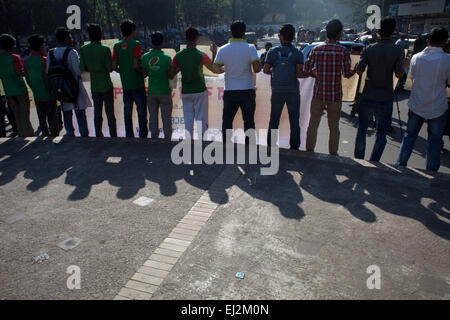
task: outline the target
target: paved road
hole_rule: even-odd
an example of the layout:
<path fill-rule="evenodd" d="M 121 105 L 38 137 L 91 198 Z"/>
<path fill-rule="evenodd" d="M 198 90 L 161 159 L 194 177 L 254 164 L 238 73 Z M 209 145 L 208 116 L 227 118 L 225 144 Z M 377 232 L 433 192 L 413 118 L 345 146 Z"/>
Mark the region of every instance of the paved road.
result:
<path fill-rule="evenodd" d="M 169 161 L 173 145 L 139 140 L 66 138 L 59 141 L 42 140 L 0 139 L 0 259 L 0 299 L 110 299 L 114 298 L 193 299 L 318 299 L 332 298 L 355 299 L 450 299 L 450 204 L 449 200 L 450 176 L 445 174 L 432 175 L 410 169 L 400 172 L 381 164 L 360 163 L 349 159 L 282 151 L 279 172 L 276 176 L 259 176 L 259 166 L 186 165 L 176 166 Z M 367 289 L 367 267 L 378 266 L 381 273 L 381 290 Z M 81 273 L 81 290 L 70 290 L 67 285 L 69 266 L 79 266 Z M 82 241 L 74 249 L 64 250 L 57 245 L 73 237 Z M 246 274 L 243 280 L 235 278 L 237 271 Z"/>

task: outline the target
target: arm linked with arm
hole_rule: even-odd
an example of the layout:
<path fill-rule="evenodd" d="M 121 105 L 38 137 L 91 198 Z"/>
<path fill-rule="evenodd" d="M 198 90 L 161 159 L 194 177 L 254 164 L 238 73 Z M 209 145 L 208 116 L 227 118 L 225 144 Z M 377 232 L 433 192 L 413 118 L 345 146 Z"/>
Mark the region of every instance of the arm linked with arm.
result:
<path fill-rule="evenodd" d="M 348 51 L 345 51 L 342 63 L 343 63 L 343 74 L 345 78 L 349 78 L 353 77 L 356 72 L 356 71 L 351 69 L 351 64 L 352 66 L 350 54 L 349 55 Z"/>

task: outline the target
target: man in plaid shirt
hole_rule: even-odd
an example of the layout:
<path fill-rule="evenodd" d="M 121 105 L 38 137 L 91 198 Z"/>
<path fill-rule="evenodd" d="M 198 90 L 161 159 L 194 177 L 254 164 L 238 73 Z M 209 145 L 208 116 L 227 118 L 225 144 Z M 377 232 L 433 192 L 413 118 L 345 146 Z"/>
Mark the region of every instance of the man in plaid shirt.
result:
<path fill-rule="evenodd" d="M 313 48 L 305 64 L 305 72 L 316 79 L 313 98 L 311 105 L 311 116 L 309 126 L 307 133 L 307 140 L 306 149 L 310 152 L 314 152 L 317 138 L 317 132 L 325 105 L 327 108 L 328 122 L 330 131 L 329 144 L 329 152 L 332 156 L 338 154 L 340 132 L 339 125 L 342 103 L 342 74 L 347 78 L 351 77 L 356 73 L 351 68 L 351 59 L 348 50 L 344 47 L 338 44 L 343 28 L 342 23 L 338 20 L 333 20 L 328 23 L 326 28 L 328 40 L 322 45 Z"/>

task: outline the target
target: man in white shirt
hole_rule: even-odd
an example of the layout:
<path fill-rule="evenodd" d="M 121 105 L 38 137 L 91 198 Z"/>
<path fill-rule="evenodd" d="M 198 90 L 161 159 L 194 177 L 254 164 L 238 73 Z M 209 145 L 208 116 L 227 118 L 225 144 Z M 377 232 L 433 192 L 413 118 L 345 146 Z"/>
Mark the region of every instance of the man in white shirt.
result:
<path fill-rule="evenodd" d="M 248 44 L 245 39 L 246 26 L 244 22 L 240 21 L 236 21 L 231 26 L 232 38 L 228 44 L 220 48 L 213 66 L 213 71 L 218 74 L 225 73 L 225 84 L 223 118 L 222 130 L 223 142 L 226 143 L 226 131 L 233 128 L 233 121 L 239 108 L 241 108 L 244 122 L 244 130 L 255 129 L 254 117 L 256 106 L 256 100 L 255 87 L 253 77 L 253 73 L 259 73 L 262 69 L 256 49 L 253 45 Z M 246 144 L 250 140 L 246 137 Z"/>
<path fill-rule="evenodd" d="M 430 45 L 412 58 L 411 65 L 411 76 L 413 83 L 409 104 L 410 109 L 407 129 L 401 146 L 399 158 L 397 162 L 397 166 L 406 166 L 412 152 L 414 144 L 424 122 L 428 122 L 428 142 L 426 158 L 426 169 L 432 171 L 438 171 L 440 166 L 440 154 L 441 150 L 440 145 L 448 115 L 448 107 L 446 91 L 447 83 L 450 83 L 450 56 L 443 51 L 448 39 L 448 31 L 444 28 L 434 28 L 430 35 Z"/>

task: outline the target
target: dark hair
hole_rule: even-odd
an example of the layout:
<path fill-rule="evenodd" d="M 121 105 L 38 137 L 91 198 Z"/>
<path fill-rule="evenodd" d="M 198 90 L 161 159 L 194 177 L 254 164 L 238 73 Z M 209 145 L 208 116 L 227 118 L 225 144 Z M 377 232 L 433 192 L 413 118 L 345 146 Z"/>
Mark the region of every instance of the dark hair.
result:
<path fill-rule="evenodd" d="M 329 22 L 326 27 L 327 35 L 328 38 L 331 39 L 336 39 L 341 35 L 343 28 L 341 21 L 340 21 L 336 19 L 329 21 Z"/>
<path fill-rule="evenodd" d="M 188 41 L 196 41 L 199 37 L 199 32 L 196 28 L 192 27 L 190 27 L 186 30 L 185 34 L 187 42 Z"/>
<path fill-rule="evenodd" d="M 16 40 L 12 35 L 6 34 L 2 34 L 0 37 L 0 48 L 4 50 L 11 50 L 16 44 Z"/>
<path fill-rule="evenodd" d="M 35 35 L 31 35 L 28 39 L 28 42 L 31 49 L 31 50 L 36 51 L 40 51 L 41 47 L 43 46 L 45 41 L 44 40 L 43 36 L 37 34 L 33 34 Z"/>
<path fill-rule="evenodd" d="M 243 21 L 239 20 L 232 23 L 230 29 L 231 29 L 232 37 L 235 38 L 242 38 L 245 36 L 246 30 L 246 25 Z"/>
<path fill-rule="evenodd" d="M 294 40 L 295 36 L 295 29 L 293 25 L 291 24 L 285 24 L 281 27 L 280 32 L 280 33 L 283 37 L 285 41 L 291 42 Z"/>
<path fill-rule="evenodd" d="M 155 32 L 151 34 L 151 39 L 153 47 L 154 46 L 159 46 L 163 44 L 164 37 L 162 33 L 160 32 Z"/>
<path fill-rule="evenodd" d="M 70 33 L 67 28 L 63 27 L 60 27 L 56 29 L 55 33 L 56 39 L 58 43 L 63 43 L 66 39 L 70 37 Z"/>
<path fill-rule="evenodd" d="M 448 39 L 448 30 L 443 27 L 435 27 L 437 28 L 433 28 L 430 34 L 430 43 L 433 44 L 440 44 L 443 42 Z"/>
<path fill-rule="evenodd" d="M 379 32 L 380 36 L 385 37 L 390 37 L 394 33 L 396 26 L 396 22 L 395 18 L 391 16 L 382 17 L 380 27 L 381 27 Z"/>
<path fill-rule="evenodd" d="M 265 44 L 265 48 L 269 47 L 272 48 L 273 46 L 274 45 L 270 42 L 268 42 Z"/>
<path fill-rule="evenodd" d="M 87 25 L 87 29 L 89 36 L 89 38 L 91 42 L 100 42 L 102 38 L 102 30 L 100 25 L 96 24 L 89 24 Z"/>
<path fill-rule="evenodd" d="M 450 49 L 450 42 L 446 42 L 448 43 L 444 46 L 443 50 L 446 51 Z"/>
<path fill-rule="evenodd" d="M 353 46 L 352 45 L 351 50 L 359 52 L 362 52 L 363 47 L 361 46 L 355 46 L 357 45 Z"/>
<path fill-rule="evenodd" d="M 127 37 L 131 35 L 136 29 L 136 25 L 133 21 L 129 20 L 125 20 L 121 23 L 120 27 L 123 37 Z"/>

